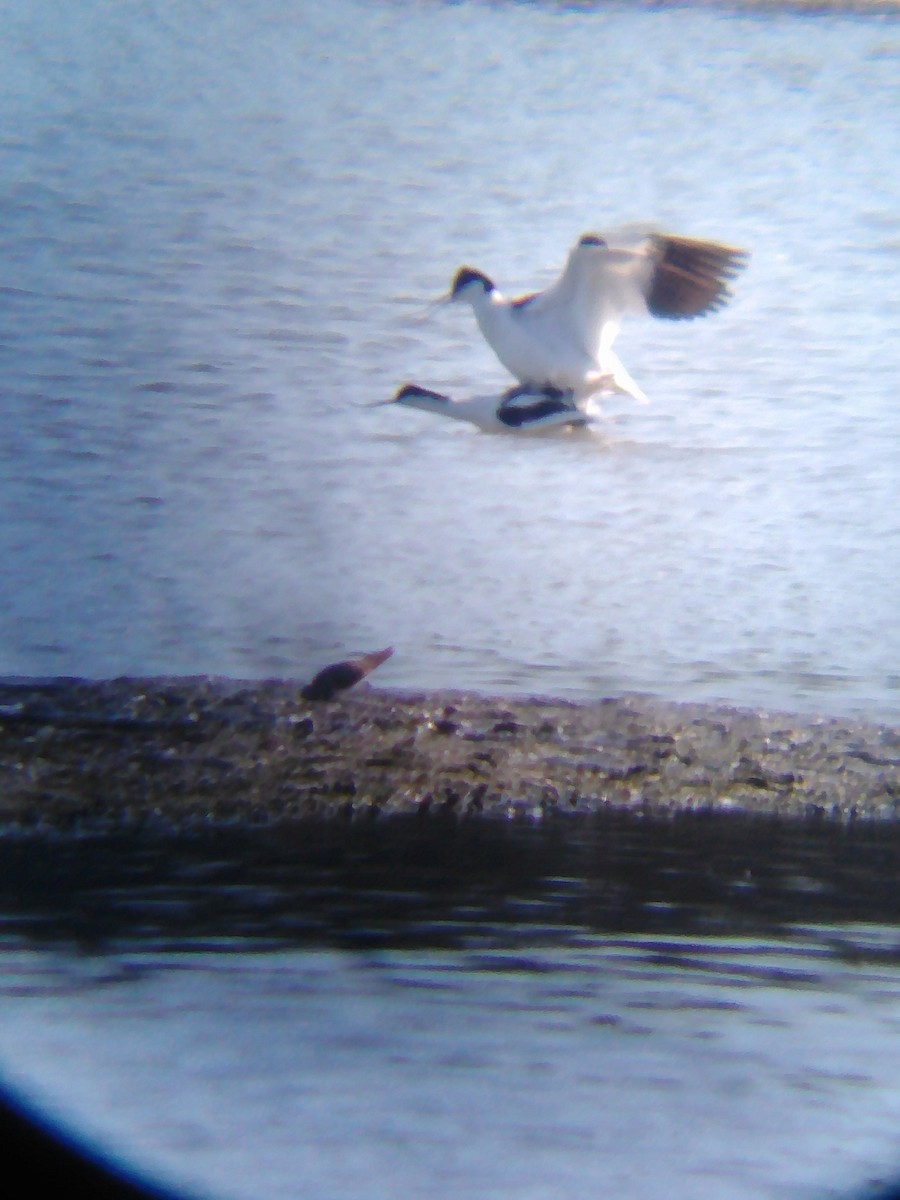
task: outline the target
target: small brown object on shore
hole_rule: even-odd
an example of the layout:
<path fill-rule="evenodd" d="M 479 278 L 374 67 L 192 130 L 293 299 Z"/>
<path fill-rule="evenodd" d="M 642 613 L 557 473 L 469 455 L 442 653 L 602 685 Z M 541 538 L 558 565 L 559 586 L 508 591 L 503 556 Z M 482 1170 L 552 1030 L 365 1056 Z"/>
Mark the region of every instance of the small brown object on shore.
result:
<path fill-rule="evenodd" d="M 337 692 L 352 687 L 393 654 L 393 647 L 387 648 L 329 665 L 321 670 L 301 692 L 302 697 L 308 701 L 331 700 Z"/>

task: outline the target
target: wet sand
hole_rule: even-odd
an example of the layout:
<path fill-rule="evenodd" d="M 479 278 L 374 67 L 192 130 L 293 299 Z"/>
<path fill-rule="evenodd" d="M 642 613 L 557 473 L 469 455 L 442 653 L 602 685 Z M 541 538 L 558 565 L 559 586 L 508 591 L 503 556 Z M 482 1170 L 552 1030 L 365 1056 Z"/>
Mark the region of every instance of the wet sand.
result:
<path fill-rule="evenodd" d="M 795 818 L 892 820 L 900 810 L 900 729 L 881 725 L 661 701 L 635 694 L 581 705 L 545 698 L 512 699 L 442 692 L 393 692 L 365 683 L 326 703 L 303 700 L 300 681 L 241 682 L 204 678 L 161 678 L 0 684 L 0 830 L 85 831 L 156 824 L 175 829 L 222 823 L 261 823 L 288 817 L 429 813 L 533 819 L 553 813 L 582 813 L 618 809 L 660 816 L 690 809 L 775 814 Z"/>

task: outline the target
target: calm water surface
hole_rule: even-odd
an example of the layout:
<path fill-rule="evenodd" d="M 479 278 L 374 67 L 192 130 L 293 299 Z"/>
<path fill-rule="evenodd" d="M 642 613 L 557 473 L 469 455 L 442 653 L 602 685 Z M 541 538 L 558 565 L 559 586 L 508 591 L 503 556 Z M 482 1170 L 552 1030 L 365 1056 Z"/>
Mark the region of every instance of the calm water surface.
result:
<path fill-rule="evenodd" d="M 541 826 L 406 820 L 156 837 L 0 842 L 0 1050 L 6 1076 L 60 1118 L 177 1186 L 223 1198 L 504 1197 L 552 1198 L 597 1195 L 736 1198 L 849 1196 L 900 1167 L 900 910 L 896 889 L 900 836 L 888 827 L 786 826 L 771 821 L 687 816 L 662 824 L 629 817 L 562 820 Z"/>
<path fill-rule="evenodd" d="M 304 3 L 117 5 L 91 0 L 75 8 L 38 0 L 6 7 L 0 58 L 0 244 L 0 374 L 4 415 L 0 435 L 0 670 L 8 674 L 204 673 L 303 676 L 338 652 L 394 643 L 384 682 L 590 696 L 633 688 L 667 695 L 899 717 L 897 306 L 895 281 L 900 253 L 900 30 L 893 21 L 529 5 Z M 478 264 L 514 292 L 543 284 L 580 231 L 637 217 L 747 245 L 754 255 L 729 311 L 694 327 L 635 322 L 621 335 L 621 355 L 654 402 L 645 410 L 615 400 L 599 433 L 526 443 L 478 434 L 419 413 L 361 407 L 410 379 L 465 395 L 506 384 L 465 311 L 425 312 L 461 261 Z"/>
<path fill-rule="evenodd" d="M 893 21 L 478 3 L 57 4 L 2 6 L 0 173 L 0 673 L 21 675 L 152 673 L 303 676 L 339 652 L 394 643 L 384 683 L 592 696 L 625 690 L 900 718 L 897 267 L 900 260 L 900 28 Z M 528 1200 L 590 1195 L 750 1198 L 843 1195 L 900 1164 L 900 983 L 894 834 L 824 830 L 786 841 L 764 826 L 579 827 L 402 836 L 396 822 L 386 835 L 349 830 L 66 844 L 0 841 L 0 1056 L 8 1078 L 166 1177 L 222 1197 L 513 1197 Z M 464 311 L 425 311 L 462 261 L 482 267 L 512 292 L 542 285 L 581 231 L 637 217 L 736 242 L 754 252 L 730 310 L 694 327 L 628 326 L 619 351 L 654 403 L 644 410 L 616 401 L 596 433 L 532 441 L 485 437 L 423 414 L 365 407 L 409 379 L 464 395 L 506 384 Z"/>

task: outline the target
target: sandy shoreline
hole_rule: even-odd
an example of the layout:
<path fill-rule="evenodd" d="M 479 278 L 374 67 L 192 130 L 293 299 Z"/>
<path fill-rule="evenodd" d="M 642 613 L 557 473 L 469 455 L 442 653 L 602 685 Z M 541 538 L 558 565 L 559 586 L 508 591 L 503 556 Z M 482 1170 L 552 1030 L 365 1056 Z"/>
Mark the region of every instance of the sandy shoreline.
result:
<path fill-rule="evenodd" d="M 900 729 L 862 722 L 819 719 L 626 696 L 583 705 L 550 699 L 514 699 L 442 692 L 398 693 L 363 684 L 329 703 L 310 703 L 300 698 L 301 683 L 282 681 L 241 682 L 206 678 L 0 683 L 0 830 L 86 830 L 158 823 L 177 829 L 223 822 L 257 823 L 286 817 L 428 813 L 532 818 L 551 813 L 586 813 L 614 808 L 661 815 L 696 809 L 804 817 L 894 819 L 900 811 Z"/>

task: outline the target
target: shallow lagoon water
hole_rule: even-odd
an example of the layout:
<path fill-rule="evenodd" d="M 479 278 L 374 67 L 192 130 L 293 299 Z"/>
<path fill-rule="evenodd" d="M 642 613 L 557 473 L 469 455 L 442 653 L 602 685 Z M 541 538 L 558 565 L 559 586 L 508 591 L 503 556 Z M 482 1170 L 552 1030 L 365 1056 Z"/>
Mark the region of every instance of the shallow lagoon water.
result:
<path fill-rule="evenodd" d="M 385 683 L 593 697 L 625 691 L 898 719 L 897 300 L 900 36 L 893 20 L 501 4 L 114 6 L 93 0 L 70 10 L 42 0 L 8 13 L 0 53 L 3 432 L 0 436 L 0 668 L 5 674 L 302 676 L 347 650 L 395 644 Z M 691 868 L 665 831 L 650 875 L 639 832 L 614 863 L 570 860 L 582 842 L 571 823 L 556 847 L 539 831 L 486 841 L 444 867 L 420 847 L 400 864 L 380 845 L 337 844 L 319 865 L 290 843 L 289 859 L 242 833 L 236 845 L 0 845 L 6 882 L 0 1034 L 4 1073 L 48 1104 L 175 1182 L 220 1195 L 559 1197 L 594 1191 L 725 1197 L 846 1194 L 898 1167 L 896 869 L 882 839 L 848 862 L 790 844 L 760 911 L 745 909 L 773 855 L 771 841 L 720 870 L 714 845 Z M 516 291 L 542 285 L 582 230 L 637 217 L 747 246 L 754 255 L 727 313 L 689 328 L 634 324 L 622 333 L 620 354 L 653 401 L 646 410 L 615 402 L 594 434 L 525 443 L 481 436 L 418 414 L 362 407 L 410 379 L 458 393 L 504 386 L 465 313 L 424 311 L 464 260 Z"/>
<path fill-rule="evenodd" d="M 387 684 L 587 696 L 641 690 L 676 698 L 898 716 L 896 307 L 899 35 L 893 20 L 506 4 L 265 5 L 122 9 L 93 0 L 76 21 L 45 0 L 11 14 L 0 57 L 0 98 L 9 117 L 1 144 L 3 420 L 0 667 L 6 674 L 304 676 L 339 653 L 394 643 Z M 580 231 L 638 217 L 741 244 L 753 253 L 730 310 L 694 325 L 634 322 L 621 333 L 620 355 L 653 400 L 646 410 L 615 399 L 597 433 L 520 445 L 401 410 L 362 408 L 410 379 L 460 395 L 506 384 L 465 311 L 426 312 L 461 261 L 481 266 L 513 293 L 546 283 Z"/>
<path fill-rule="evenodd" d="M 287 824 L 269 830 L 2 843 L 0 1049 L 7 1077 L 54 1114 L 159 1178 L 195 1194 L 223 1197 L 501 1196 L 556 1197 L 614 1190 L 637 1196 L 842 1196 L 889 1177 L 900 1163 L 900 980 L 896 872 L 900 843 L 893 829 L 689 814 L 666 823 L 626 815 L 529 823 L 410 820 Z"/>

